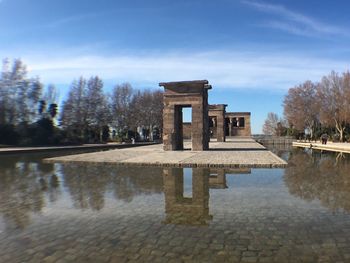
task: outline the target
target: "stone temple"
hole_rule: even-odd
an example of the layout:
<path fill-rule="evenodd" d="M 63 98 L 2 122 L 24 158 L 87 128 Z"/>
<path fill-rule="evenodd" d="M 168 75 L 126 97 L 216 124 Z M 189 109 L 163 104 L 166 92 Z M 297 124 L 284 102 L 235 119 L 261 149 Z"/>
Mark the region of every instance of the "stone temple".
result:
<path fill-rule="evenodd" d="M 245 136 L 250 137 L 251 135 L 251 130 L 250 119 L 251 113 L 249 112 L 226 112 L 225 117 L 225 132 L 226 136 Z"/>
<path fill-rule="evenodd" d="M 191 138 L 192 142 L 192 150 L 197 151 L 208 150 L 210 137 L 209 134 L 209 119 L 208 112 L 209 108 L 208 101 L 208 91 L 211 87 L 206 80 L 197 80 L 195 81 L 185 81 L 160 83 L 159 85 L 164 87 L 164 96 L 163 103 L 164 101 L 163 118 L 163 138 L 164 150 L 183 150 L 183 123 L 182 112 L 183 108 L 189 107 L 192 108 Z"/>
<path fill-rule="evenodd" d="M 226 112 L 227 104 L 218 104 L 208 105 L 208 91 L 212 88 L 207 80 L 195 80 L 193 81 L 165 82 L 158 84 L 164 87 L 163 131 L 163 147 L 165 151 L 184 150 L 183 139 L 192 139 L 192 151 L 199 151 L 208 150 L 210 138 L 216 138 L 218 142 L 225 142 L 227 136 L 244 136 L 251 137 L 250 118 L 250 112 Z M 191 123 L 183 123 L 183 108 L 192 108 L 192 119 Z"/>

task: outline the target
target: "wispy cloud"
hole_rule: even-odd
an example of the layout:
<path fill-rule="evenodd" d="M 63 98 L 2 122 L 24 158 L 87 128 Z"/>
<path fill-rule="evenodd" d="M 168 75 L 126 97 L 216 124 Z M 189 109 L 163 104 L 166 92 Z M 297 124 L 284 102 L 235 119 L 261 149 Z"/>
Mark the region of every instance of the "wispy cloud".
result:
<path fill-rule="evenodd" d="M 133 12 L 131 13 L 142 12 L 154 12 L 164 10 L 164 6 L 163 8 L 159 7 L 138 7 L 130 8 L 122 7 L 124 8 L 118 7 L 120 8 L 117 8 L 106 10 L 92 12 L 73 15 L 54 20 L 43 26 L 46 27 L 55 27 L 64 26 L 64 25 L 82 21 L 99 17 L 106 17 L 116 15 L 123 13 L 128 13 Z"/>
<path fill-rule="evenodd" d="M 154 53 L 135 55 L 128 55 L 103 56 L 99 55 L 91 56 L 69 54 L 68 52 L 59 54 L 57 53 L 53 56 L 51 52 L 46 55 L 42 52 L 38 55 L 30 54 L 22 56 L 23 61 L 27 64 L 32 75 L 39 75 L 45 83 L 64 84 L 69 85 L 73 79 L 77 78 L 81 75 L 88 77 L 92 75 L 99 75 L 108 83 L 114 84 L 127 81 L 137 86 L 150 87 L 157 87 L 159 82 L 166 81 L 200 79 L 208 79 L 215 87 L 233 89 L 239 88 L 273 90 L 285 90 L 292 86 L 308 79 L 318 81 L 322 75 L 327 74 L 332 70 L 343 71 L 350 68 L 350 62 L 341 60 L 323 59 L 302 54 L 281 53 L 243 52 L 238 53 L 228 50 L 227 51 L 194 53 L 186 52 L 168 53 L 158 54 Z"/>
<path fill-rule="evenodd" d="M 278 20 L 274 19 L 262 24 L 264 26 L 279 29 L 293 34 L 311 36 L 317 36 L 336 35 L 349 36 L 350 34 L 348 30 L 344 28 L 337 26 L 321 22 L 314 18 L 291 10 L 282 5 L 268 4 L 270 3 L 247 0 L 241 0 L 242 3 L 255 9 L 262 12 L 274 15 Z"/>
<path fill-rule="evenodd" d="M 85 14 L 81 14 L 65 17 L 48 23 L 42 26 L 44 27 L 53 28 L 65 25 L 70 23 L 79 22 L 83 20 L 93 18 L 98 16 L 102 14 L 99 13 L 89 13 Z"/>

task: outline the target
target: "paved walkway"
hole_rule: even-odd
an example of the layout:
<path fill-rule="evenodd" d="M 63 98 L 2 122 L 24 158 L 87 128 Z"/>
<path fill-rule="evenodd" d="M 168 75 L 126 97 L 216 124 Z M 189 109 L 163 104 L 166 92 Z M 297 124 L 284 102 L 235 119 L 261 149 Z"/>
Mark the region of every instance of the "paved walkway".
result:
<path fill-rule="evenodd" d="M 77 162 L 100 163 L 112 163 L 122 165 L 153 166 L 195 167 L 230 167 L 234 168 L 241 167 L 258 168 L 285 167 L 287 163 L 258 143 L 251 139 L 231 139 L 225 143 L 215 142 L 210 142 L 210 151 L 192 151 L 188 150 L 180 151 L 164 151 L 161 145 L 142 146 L 142 147 L 113 150 L 102 152 L 73 155 L 45 159 L 45 162 Z M 190 143 L 185 143 L 185 148 L 190 148 Z"/>
<path fill-rule="evenodd" d="M 350 143 L 339 143 L 327 142 L 327 144 L 325 145 L 320 142 L 293 142 L 293 147 L 310 148 L 320 150 L 330 151 L 337 152 L 350 153 Z"/>

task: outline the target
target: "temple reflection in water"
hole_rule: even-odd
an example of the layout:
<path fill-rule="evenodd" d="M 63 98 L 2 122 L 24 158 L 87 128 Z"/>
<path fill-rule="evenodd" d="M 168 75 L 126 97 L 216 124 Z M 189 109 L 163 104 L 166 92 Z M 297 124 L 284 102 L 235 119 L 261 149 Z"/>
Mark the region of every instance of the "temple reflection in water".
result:
<path fill-rule="evenodd" d="M 163 170 L 164 193 L 165 197 L 165 210 L 166 216 L 164 223 L 184 224 L 203 225 L 207 224 L 213 218 L 209 213 L 209 169 L 192 169 L 192 197 L 184 197 L 184 169 L 168 168 Z"/>
<path fill-rule="evenodd" d="M 242 169 L 127 167 L 110 165 L 46 164 L 41 162 L 42 156 L 2 156 L 0 162 L 0 262 L 90 262 L 92 258 L 97 262 L 163 262 L 167 255 L 185 262 L 189 259 L 194 262 L 216 262 L 220 253 L 220 262 L 241 262 L 244 257 L 253 262 L 284 262 L 286 258 L 293 256 L 294 262 L 348 262 L 350 227 L 350 201 L 349 156 L 307 151 L 276 149 L 290 163 L 286 169 Z M 247 251 L 251 253 L 252 257 L 246 257 Z"/>
<path fill-rule="evenodd" d="M 251 170 L 246 168 L 230 169 L 208 168 L 184 168 L 136 167 L 126 167 L 91 165 L 87 166 L 75 164 L 67 165 L 41 163 L 41 157 L 27 157 L 11 156 L 2 157 L 0 173 L 0 221 L 7 226 L 23 228 L 30 224 L 34 214 L 40 214 L 44 208 L 52 207 L 62 199 L 69 200 L 71 206 L 75 209 L 98 211 L 105 209 L 106 199 L 115 200 L 115 202 L 131 203 L 136 198 L 140 196 L 164 195 L 164 203 L 160 207 L 164 212 L 163 223 L 170 224 L 208 225 L 216 215 L 210 212 L 210 191 L 235 191 L 235 180 L 228 181 L 232 174 L 242 175 L 259 173 L 259 170 Z M 350 182 L 349 177 L 350 163 L 346 155 L 322 154 L 318 152 L 288 151 L 288 158 L 289 165 L 283 172 L 284 183 L 290 194 L 308 201 L 318 200 L 323 207 L 327 207 L 333 211 L 338 210 L 350 211 Z"/>
<path fill-rule="evenodd" d="M 163 171 L 163 178 L 165 202 L 165 211 L 166 217 L 163 223 L 170 224 L 207 225 L 209 224 L 213 217 L 209 211 L 209 189 L 224 189 L 228 188 L 226 180 L 226 173 L 250 173 L 250 169 L 228 169 L 230 170 L 220 169 L 199 168 L 187 169 L 191 172 L 192 180 L 192 197 L 185 196 L 184 190 L 185 186 L 184 174 L 185 170 L 181 168 L 165 168 Z"/>

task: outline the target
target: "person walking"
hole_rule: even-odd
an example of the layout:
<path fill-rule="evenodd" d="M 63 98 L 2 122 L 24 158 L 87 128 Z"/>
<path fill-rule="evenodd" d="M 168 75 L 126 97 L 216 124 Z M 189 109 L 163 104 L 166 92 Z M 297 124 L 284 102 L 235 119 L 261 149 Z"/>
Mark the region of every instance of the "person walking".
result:
<path fill-rule="evenodd" d="M 322 134 L 321 138 L 322 144 L 325 144 L 326 146 L 328 139 L 328 135 L 329 134 L 325 133 L 323 134 Z"/>

